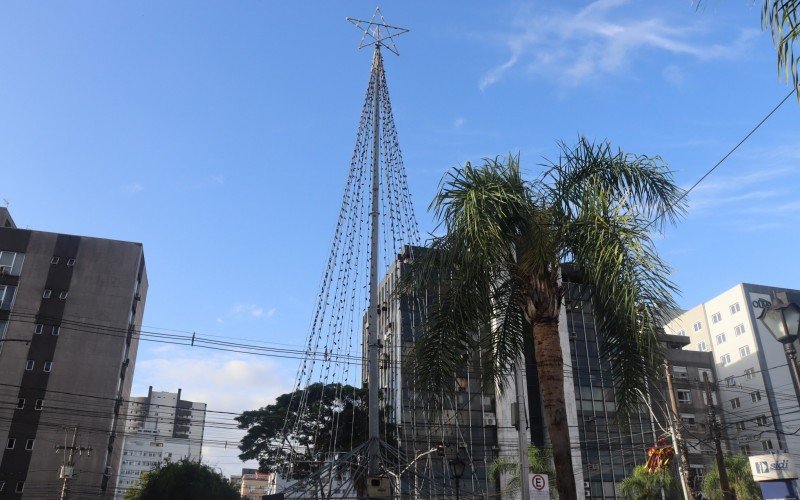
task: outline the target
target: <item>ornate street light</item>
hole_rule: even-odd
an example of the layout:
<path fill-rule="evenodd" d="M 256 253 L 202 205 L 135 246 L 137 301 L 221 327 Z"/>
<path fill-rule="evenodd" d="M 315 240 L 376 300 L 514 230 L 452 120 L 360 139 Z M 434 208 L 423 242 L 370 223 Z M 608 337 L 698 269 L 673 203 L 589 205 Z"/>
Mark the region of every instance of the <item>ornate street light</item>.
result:
<path fill-rule="evenodd" d="M 797 399 L 800 404 L 800 375 L 797 364 L 797 352 L 794 344 L 800 333 L 800 306 L 789 301 L 785 292 L 773 293 L 772 303 L 763 309 L 758 318 L 776 340 L 783 344 L 792 376 Z"/>
<path fill-rule="evenodd" d="M 452 476 L 456 479 L 456 500 L 460 500 L 460 480 L 463 476 L 465 469 L 466 464 L 460 457 L 456 457 L 456 458 L 449 461 L 449 464 L 451 471 Z"/>

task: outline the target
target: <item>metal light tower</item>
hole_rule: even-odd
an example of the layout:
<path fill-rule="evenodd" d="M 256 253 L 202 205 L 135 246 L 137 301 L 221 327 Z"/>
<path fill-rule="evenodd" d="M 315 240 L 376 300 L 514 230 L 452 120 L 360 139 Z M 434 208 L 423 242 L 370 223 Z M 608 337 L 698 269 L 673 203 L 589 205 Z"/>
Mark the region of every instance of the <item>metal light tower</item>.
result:
<path fill-rule="evenodd" d="M 369 441 L 368 454 L 368 474 L 372 477 L 378 475 L 380 464 L 379 402 L 379 374 L 378 359 L 379 341 L 377 327 L 379 305 L 378 300 L 379 255 L 380 199 L 380 105 L 381 83 L 383 79 L 383 60 L 381 54 L 381 46 L 385 47 L 394 54 L 399 55 L 393 38 L 406 33 L 410 30 L 387 24 L 378 6 L 371 19 L 367 21 L 347 17 L 347 20 L 364 33 L 359 44 L 359 49 L 369 46 L 374 46 L 371 74 L 373 105 L 373 137 L 371 183 L 371 202 L 370 219 L 371 233 L 368 318 L 367 335 Z"/>

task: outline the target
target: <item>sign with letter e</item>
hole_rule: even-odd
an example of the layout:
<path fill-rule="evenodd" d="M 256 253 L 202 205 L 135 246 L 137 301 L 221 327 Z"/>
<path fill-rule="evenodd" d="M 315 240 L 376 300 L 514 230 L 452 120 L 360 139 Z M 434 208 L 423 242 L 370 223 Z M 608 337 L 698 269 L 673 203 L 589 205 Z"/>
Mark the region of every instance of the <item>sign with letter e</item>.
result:
<path fill-rule="evenodd" d="M 550 500 L 549 483 L 547 474 L 534 473 L 529 473 L 530 493 L 530 500 Z"/>

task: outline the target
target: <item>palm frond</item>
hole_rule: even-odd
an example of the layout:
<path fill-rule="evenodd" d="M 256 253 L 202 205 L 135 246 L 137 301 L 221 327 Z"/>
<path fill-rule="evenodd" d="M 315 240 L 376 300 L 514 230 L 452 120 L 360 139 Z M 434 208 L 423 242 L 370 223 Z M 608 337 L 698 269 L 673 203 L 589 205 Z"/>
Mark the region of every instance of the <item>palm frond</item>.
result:
<path fill-rule="evenodd" d="M 777 50 L 778 70 L 787 81 L 791 81 L 797 93 L 796 97 L 800 100 L 800 77 L 798 69 L 800 62 L 800 56 L 794 56 L 794 47 L 800 37 L 800 0 L 764 0 L 761 14 L 762 28 L 770 31 L 773 42 Z"/>
<path fill-rule="evenodd" d="M 642 217 L 628 199 L 618 199 L 616 192 L 607 189 L 603 183 L 591 183 L 583 188 L 583 198 L 578 205 L 578 217 L 570 223 L 567 233 L 574 262 L 592 288 L 592 303 L 596 323 L 601 331 L 601 356 L 609 360 L 616 391 L 618 409 L 622 417 L 638 407 L 639 391 L 646 391 L 648 381 L 656 377 L 661 358 L 659 339 L 663 322 L 661 315 L 676 308 L 673 297 L 678 290 L 669 277 L 670 269 L 657 254 L 647 227 L 649 219 Z"/>
<path fill-rule="evenodd" d="M 609 196 L 619 199 L 627 199 L 630 204 L 636 207 L 649 222 L 659 228 L 664 222 L 674 224 L 684 213 L 683 191 L 674 183 L 671 172 L 661 158 L 627 153 L 619 149 L 614 150 L 608 142 L 593 143 L 583 136 L 579 136 L 576 146 L 572 147 L 560 142 L 561 153 L 557 162 L 549 162 L 543 177 L 544 185 L 547 189 L 550 203 L 561 211 L 567 219 L 577 218 L 587 190 L 601 189 L 608 192 Z"/>

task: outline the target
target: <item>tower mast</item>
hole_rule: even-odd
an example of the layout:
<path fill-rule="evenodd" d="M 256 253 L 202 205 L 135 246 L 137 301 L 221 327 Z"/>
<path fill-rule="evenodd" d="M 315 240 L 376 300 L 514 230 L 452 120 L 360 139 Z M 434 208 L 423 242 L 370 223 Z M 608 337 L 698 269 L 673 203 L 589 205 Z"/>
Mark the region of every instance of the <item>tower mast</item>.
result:
<path fill-rule="evenodd" d="M 369 439 L 368 458 L 369 476 L 377 476 L 380 460 L 378 391 L 379 381 L 378 356 L 379 342 L 377 329 L 378 309 L 378 278 L 380 209 L 379 205 L 380 157 L 380 141 L 379 98 L 382 64 L 380 48 L 380 43 L 375 43 L 372 67 L 374 84 L 373 93 L 374 102 L 373 115 L 373 143 L 372 174 L 371 229 L 370 270 L 368 328 L 368 395 Z"/>
<path fill-rule="evenodd" d="M 380 475 L 381 455 L 381 443 L 379 427 L 379 371 L 378 360 L 379 356 L 378 315 L 380 305 L 378 301 L 378 284 L 380 252 L 379 241 L 380 215 L 380 115 L 381 83 L 383 79 L 383 62 L 381 52 L 381 46 L 399 56 L 393 37 L 406 33 L 410 30 L 387 24 L 378 6 L 369 22 L 348 17 L 347 20 L 364 32 L 358 49 L 374 44 L 371 72 L 373 107 L 373 143 L 372 147 L 370 224 L 371 230 L 367 340 L 368 428 L 369 438 L 367 454 L 368 476 L 373 477 Z"/>

